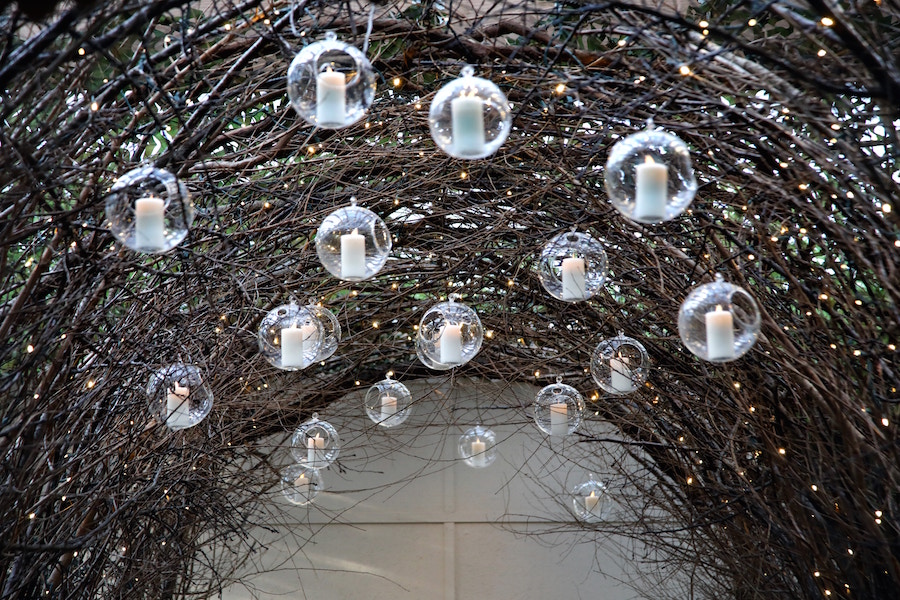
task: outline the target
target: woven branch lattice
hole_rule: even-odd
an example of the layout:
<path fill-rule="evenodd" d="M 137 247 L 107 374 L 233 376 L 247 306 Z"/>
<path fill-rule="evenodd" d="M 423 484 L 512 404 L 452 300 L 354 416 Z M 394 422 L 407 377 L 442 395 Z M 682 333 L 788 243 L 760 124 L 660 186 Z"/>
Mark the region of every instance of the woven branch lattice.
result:
<path fill-rule="evenodd" d="M 643 471 L 627 475 L 641 494 L 628 505 L 636 517 L 614 529 L 653 546 L 673 568 L 690 567 L 697 577 L 688 597 L 779 598 L 891 598 L 900 585 L 900 447 L 897 432 L 900 254 L 900 142 L 900 5 L 894 0 L 832 6 L 824 0 L 761 5 L 722 1 L 676 11 L 650 3 L 376 2 L 368 53 L 381 77 L 376 103 L 365 122 L 339 132 L 313 131 L 286 106 L 285 69 L 299 47 L 331 30 L 362 47 L 370 6 L 353 2 L 188 2 L 158 0 L 61 9 L 38 27 L 8 6 L 0 16 L 0 158 L 0 366 L 0 597 L 208 597 L 239 563 L 250 525 L 265 516 L 264 493 L 277 483 L 276 468 L 255 444 L 393 368 L 402 379 L 426 375 L 409 340 L 424 308 L 455 290 L 478 311 L 490 336 L 478 357 L 455 376 L 514 381 L 563 373 L 583 392 L 595 389 L 584 369 L 596 341 L 620 330 L 641 340 L 655 361 L 649 387 L 625 399 L 594 397 L 592 418 L 612 423 Z M 605 199 L 602 169 L 611 145 L 650 118 L 690 144 L 701 189 L 688 215 L 648 229 L 624 221 Z M 104 196 L 117 177 L 145 161 L 172 170 L 188 185 L 200 212 L 187 241 L 169 255 L 144 257 L 116 245 L 103 220 Z M 496 157 L 467 164 L 442 155 L 428 136 L 427 102 L 467 62 L 502 88 L 515 106 L 514 132 Z M 675 326 L 680 301 L 716 271 L 751 291 L 763 308 L 763 335 L 749 356 L 726 366 L 701 363 L 682 348 Z M 335 357 L 301 375 L 275 372 L 258 354 L 254 334 L 265 311 L 292 298 L 317 300 L 338 315 L 347 333 Z M 318 222 L 352 196 L 386 220 L 395 237 L 393 254 L 378 279 L 350 288 L 325 274 L 311 245 Z M 598 299 L 572 306 L 548 298 L 538 282 L 533 262 L 547 238 L 574 225 L 605 241 L 613 280 Z M 179 358 L 202 366 L 217 401 L 210 416 L 197 428 L 174 434 L 150 417 L 142 390 L 153 369 Z M 662 528 L 639 516 L 662 510 L 674 527 Z M 591 462 L 591 438 L 583 438 L 584 462 Z"/>

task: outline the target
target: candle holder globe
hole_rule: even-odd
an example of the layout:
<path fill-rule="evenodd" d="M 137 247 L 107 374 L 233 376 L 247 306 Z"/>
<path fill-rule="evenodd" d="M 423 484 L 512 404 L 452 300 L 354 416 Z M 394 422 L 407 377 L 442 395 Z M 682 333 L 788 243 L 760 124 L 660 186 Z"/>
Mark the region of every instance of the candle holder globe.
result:
<path fill-rule="evenodd" d="M 457 301 L 460 297 L 456 294 L 451 294 L 447 302 L 437 304 L 428 309 L 422 317 L 419 323 L 416 340 L 416 350 L 418 358 L 426 367 L 436 370 L 447 370 L 466 364 L 479 352 L 483 342 L 484 330 L 478 314 L 470 307 Z"/>
<path fill-rule="evenodd" d="M 412 402 L 412 395 L 406 386 L 394 379 L 389 374 L 386 378 L 370 387 L 366 394 L 364 401 L 365 410 L 368 416 L 374 423 L 386 428 L 396 427 L 406 421 L 411 412 Z"/>
<path fill-rule="evenodd" d="M 568 302 L 576 302 L 588 299 L 599 293 L 606 280 L 608 269 L 607 255 L 602 244 L 587 233 L 573 231 L 557 234 L 544 247 L 540 255 L 538 266 L 538 273 L 542 286 L 554 298 Z"/>
<path fill-rule="evenodd" d="M 337 209 L 325 218 L 318 229 L 315 240 L 316 250 L 321 263 L 331 275 L 345 281 L 362 281 L 374 277 L 382 268 L 386 262 L 392 247 L 391 234 L 384 221 L 372 211 L 356 205 L 356 199 L 352 197 L 350 206 Z"/>
<path fill-rule="evenodd" d="M 616 395 L 625 395 L 633 392 L 640 388 L 647 379 L 650 368 L 650 359 L 644 346 L 638 341 L 619 332 L 618 336 L 601 341 L 592 353 L 590 368 L 592 377 L 599 387 L 608 393 Z"/>
<path fill-rule="evenodd" d="M 171 250 L 183 241 L 187 235 L 194 218 L 194 206 L 185 185 L 170 172 L 150 166 L 145 166 L 130 171 L 117 179 L 105 200 L 105 213 L 108 226 L 115 238 L 131 250 L 147 253 L 163 253 Z"/>
<path fill-rule="evenodd" d="M 571 490 L 571 500 L 574 514 L 577 519 L 586 522 L 599 522 L 607 519 L 615 503 L 609 492 L 607 485 L 595 479 L 591 473 L 588 480 L 577 485 Z"/>
<path fill-rule="evenodd" d="M 494 431 L 477 424 L 461 435 L 458 442 L 458 455 L 467 466 L 474 468 L 485 468 L 491 465 L 497 459 L 496 445 L 497 439 Z"/>
<path fill-rule="evenodd" d="M 692 290 L 680 307 L 678 318 L 679 335 L 688 350 L 703 360 L 714 362 L 728 362 L 739 358 L 748 352 L 756 342 L 761 325 L 761 317 L 757 303 L 747 291 L 740 287 L 724 281 L 722 274 L 716 274 L 714 282 L 701 285 Z"/>
<path fill-rule="evenodd" d="M 271 365 L 280 369 L 294 371 L 301 370 L 319 360 L 321 349 L 326 338 L 326 331 L 316 313 L 311 307 L 302 307 L 293 303 L 275 307 L 265 315 L 258 329 L 258 340 L 260 352 Z"/>
<path fill-rule="evenodd" d="M 474 76 L 474 69 L 470 66 L 464 66 L 460 77 L 445 85 L 435 94 L 429 109 L 429 124 L 432 138 L 441 150 L 453 157 L 463 159 L 480 159 L 494 154 L 506 140 L 511 130 L 512 112 L 506 96 L 497 85 L 486 79 Z"/>
<path fill-rule="evenodd" d="M 560 437 L 568 435 L 576 431 L 582 422 L 585 408 L 585 402 L 581 394 L 573 387 L 562 383 L 562 377 L 557 377 L 556 383 L 546 386 L 537 393 L 533 403 L 533 418 L 539 430 L 548 435 Z"/>
<path fill-rule="evenodd" d="M 311 43 L 300 51 L 291 62 L 287 76 L 287 89 L 290 103 L 299 116 L 312 125 L 328 129 L 337 129 L 349 126 L 363 118 L 373 102 L 376 88 L 376 74 L 370 62 L 358 48 L 338 40 L 335 32 L 327 32 L 324 40 Z"/>
<path fill-rule="evenodd" d="M 282 492 L 287 501 L 294 505 L 303 506 L 310 504 L 324 488 L 320 469 L 311 468 L 301 463 L 286 466 L 280 473 Z"/>
<path fill-rule="evenodd" d="M 673 134 L 653 128 L 652 119 L 645 130 L 628 136 L 616 143 L 611 150 L 605 168 L 605 186 L 607 194 L 614 207 L 627 218 L 637 222 L 648 224 L 657 223 L 673 219 L 685 211 L 695 196 L 697 189 L 688 146 L 679 138 Z"/>
<path fill-rule="evenodd" d="M 213 396 L 211 390 L 204 382 L 200 369 L 196 366 L 179 362 L 163 367 L 151 375 L 146 390 L 149 400 L 151 413 L 170 429 L 175 431 L 192 427 L 203 421 L 210 412 L 213 404 Z"/>
<path fill-rule="evenodd" d="M 319 305 L 311 305 L 307 305 L 307 309 L 314 314 L 321 324 L 323 330 L 322 341 L 318 354 L 315 359 L 317 363 L 325 360 L 332 356 L 336 351 L 341 340 L 342 331 L 339 320 L 331 311 Z"/>
<path fill-rule="evenodd" d="M 292 435 L 291 444 L 291 453 L 295 460 L 307 467 L 313 469 L 322 469 L 332 464 L 338 457 L 340 453 L 340 440 L 336 428 L 328 422 L 318 418 L 318 414 L 314 413 L 311 419 L 301 424 Z"/>

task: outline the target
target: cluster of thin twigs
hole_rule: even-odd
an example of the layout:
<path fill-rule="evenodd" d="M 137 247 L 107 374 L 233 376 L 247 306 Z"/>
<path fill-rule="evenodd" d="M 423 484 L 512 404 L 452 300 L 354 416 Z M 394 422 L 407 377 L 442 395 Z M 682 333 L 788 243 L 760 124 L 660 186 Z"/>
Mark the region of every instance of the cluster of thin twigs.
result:
<path fill-rule="evenodd" d="M 0 597 L 207 597 L 234 568 L 278 474 L 254 444 L 393 369 L 401 379 L 425 376 L 411 343 L 423 309 L 454 291 L 478 311 L 489 335 L 479 357 L 458 371 L 466 377 L 543 382 L 558 372 L 592 398 L 591 411 L 620 430 L 623 449 L 643 466 L 640 475 L 626 474 L 639 493 L 629 505 L 635 519 L 616 528 L 662 552 L 665 562 L 696 573 L 691 597 L 775 598 L 890 598 L 900 584 L 897 344 L 900 340 L 899 207 L 900 6 L 893 0 L 839 7 L 820 1 L 769 4 L 755 12 L 746 4 L 724 1 L 682 10 L 650 3 L 376 2 L 368 53 L 380 76 L 377 99 L 365 121 L 341 131 L 312 130 L 287 107 L 286 66 L 300 46 L 331 29 L 362 47 L 369 5 L 321 1 L 190 2 L 158 0 L 61 9 L 37 27 L 6 7 L 0 45 L 0 190 L 0 399 Z M 611 145 L 650 118 L 691 145 L 700 191 L 689 213 L 661 226 L 643 227 L 622 219 L 605 198 L 602 169 Z M 171 170 L 188 185 L 199 211 L 187 240 L 169 255 L 145 256 L 123 249 L 110 235 L 102 207 L 113 180 L 144 161 Z M 514 106 L 514 131 L 496 157 L 466 163 L 442 155 L 428 134 L 428 100 L 467 63 L 502 87 Z M 678 307 L 688 291 L 718 271 L 753 293 L 764 315 L 760 340 L 750 355 L 725 366 L 700 362 L 682 347 L 676 327 Z M 386 219 L 395 238 L 393 255 L 377 279 L 352 287 L 326 275 L 311 244 L 319 221 L 353 196 Z M 276 372 L 259 356 L 255 330 L 266 311 L 291 299 L 318 301 L 338 315 L 345 332 L 336 356 L 302 374 Z M 544 241 L 573 225 L 604 241 L 610 258 L 610 285 L 597 299 L 571 306 L 547 297 L 533 268 Z M 171 433 L 149 414 L 143 389 L 151 372 L 175 359 L 200 365 L 217 401 L 208 419 L 194 429 Z M 654 361 L 648 387 L 623 399 L 596 394 L 585 367 L 595 344 L 620 330 L 643 341 Z M 638 517 L 653 510 L 668 514 L 665 529 Z M 590 462 L 592 438 L 580 445 Z"/>

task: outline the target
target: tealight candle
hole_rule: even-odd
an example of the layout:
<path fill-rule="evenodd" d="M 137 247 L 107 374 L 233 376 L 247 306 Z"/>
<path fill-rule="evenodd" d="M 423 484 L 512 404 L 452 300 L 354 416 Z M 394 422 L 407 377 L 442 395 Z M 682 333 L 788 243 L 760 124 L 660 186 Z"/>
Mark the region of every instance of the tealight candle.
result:
<path fill-rule="evenodd" d="M 458 364 L 462 363 L 462 325 L 447 323 L 441 331 L 440 340 L 440 361 L 444 364 Z"/>
<path fill-rule="evenodd" d="M 281 338 L 281 365 L 284 367 L 305 367 L 304 350 L 304 337 L 309 334 L 301 328 L 293 326 L 288 328 L 282 328 L 280 332 Z"/>
<path fill-rule="evenodd" d="M 365 237 L 361 234 L 359 234 L 358 229 L 354 229 L 352 233 L 341 235 L 341 278 L 348 279 L 354 278 L 359 279 L 365 278 L 366 274 L 366 248 Z"/>
<path fill-rule="evenodd" d="M 319 73 L 317 77 L 317 90 L 316 113 L 317 123 L 321 126 L 343 126 L 346 118 L 346 78 L 344 73 L 335 71 L 328 67 L 326 71 Z"/>
<path fill-rule="evenodd" d="M 485 138 L 483 108 L 483 101 L 479 97 L 472 95 L 462 95 L 451 100 L 453 148 L 458 155 L 470 155 L 477 156 L 483 154 L 485 150 Z"/>
<path fill-rule="evenodd" d="M 398 399 L 395 397 L 387 394 L 381 397 L 381 420 L 386 421 L 395 415 L 398 411 Z"/>
<path fill-rule="evenodd" d="M 173 429 L 180 429 L 192 426 L 190 412 L 190 402 L 189 400 L 190 390 L 189 386 L 182 386 L 176 381 L 173 387 L 167 392 L 166 425 Z"/>
<path fill-rule="evenodd" d="M 705 315 L 708 360 L 725 360 L 734 358 L 735 353 L 734 344 L 733 316 L 731 311 L 723 310 L 722 305 L 717 305 L 715 311 L 709 311 Z"/>
<path fill-rule="evenodd" d="M 634 219 L 646 221 L 660 221 L 665 218 L 668 195 L 668 167 L 664 164 L 656 163 L 651 156 L 647 155 L 643 164 L 638 164 L 635 168 L 636 187 L 635 192 L 635 208 L 633 214 Z"/>
<path fill-rule="evenodd" d="M 308 448 L 307 458 L 308 466 L 315 468 L 320 468 L 326 465 L 326 451 L 325 446 L 326 440 L 318 434 L 313 437 L 307 438 L 307 450 Z"/>
<path fill-rule="evenodd" d="M 630 368 L 630 363 L 628 358 L 620 355 L 610 359 L 611 381 L 611 387 L 617 392 L 624 393 L 634 391 L 635 387 L 632 377 L 632 372 Z"/>
<path fill-rule="evenodd" d="M 471 444 L 471 455 L 470 460 L 472 465 L 478 467 L 482 467 L 486 466 L 487 457 L 485 453 L 486 447 L 486 443 L 477 438 Z"/>
<path fill-rule="evenodd" d="M 564 258 L 562 264 L 562 299 L 571 301 L 582 300 L 586 299 L 585 272 L 585 262 L 583 258 L 578 257 Z"/>
<path fill-rule="evenodd" d="M 136 200 L 134 209 L 135 221 L 135 246 L 140 249 L 156 249 L 165 246 L 165 204 L 163 199 L 154 197 L 144 197 Z"/>
<path fill-rule="evenodd" d="M 554 403 L 550 405 L 550 415 L 551 435 L 556 436 L 564 436 L 568 434 L 568 427 L 567 402 L 561 402 L 559 403 Z"/>

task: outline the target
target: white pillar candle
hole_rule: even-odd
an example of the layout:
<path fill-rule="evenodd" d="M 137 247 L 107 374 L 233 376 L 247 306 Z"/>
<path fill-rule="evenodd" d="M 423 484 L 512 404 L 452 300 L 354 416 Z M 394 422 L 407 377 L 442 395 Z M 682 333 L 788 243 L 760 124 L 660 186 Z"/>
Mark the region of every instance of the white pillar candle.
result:
<path fill-rule="evenodd" d="M 304 325 L 300 327 L 303 346 L 302 355 L 302 366 L 306 367 L 308 364 L 306 358 L 306 351 L 314 348 L 318 340 L 318 332 L 315 325 L 310 324 L 308 325 Z"/>
<path fill-rule="evenodd" d="M 487 457 L 485 453 L 486 447 L 486 443 L 477 438 L 471 444 L 471 455 L 470 460 L 472 465 L 478 467 L 482 467 L 486 466 L 486 461 Z"/>
<path fill-rule="evenodd" d="M 451 101 L 453 148 L 455 153 L 461 155 L 479 155 L 485 152 L 485 138 L 483 108 L 483 101 L 478 96 L 458 96 Z"/>
<path fill-rule="evenodd" d="M 326 462 L 325 459 L 326 452 L 325 445 L 326 440 L 317 433 L 316 436 L 307 438 L 307 447 L 308 451 L 307 458 L 308 466 L 315 468 L 320 468 L 324 467 Z"/>
<path fill-rule="evenodd" d="M 161 198 L 151 197 L 145 197 L 136 200 L 134 209 L 135 219 L 135 244 L 138 249 L 156 249 L 165 246 L 165 203 Z"/>
<path fill-rule="evenodd" d="M 303 501 L 308 501 L 310 496 L 309 497 L 310 487 L 310 480 L 306 476 L 306 474 L 301 472 L 293 484 L 296 489 L 296 493 L 303 497 Z"/>
<path fill-rule="evenodd" d="M 666 206 L 668 198 L 668 168 L 665 164 L 657 163 L 649 155 L 645 157 L 645 163 L 637 165 L 635 169 L 636 188 L 635 195 L 635 209 L 633 215 L 636 220 L 653 221 L 659 221 L 664 219 L 666 214 Z"/>
<path fill-rule="evenodd" d="M 334 71 L 329 67 L 326 71 L 319 73 L 317 77 L 317 92 L 316 115 L 317 123 L 321 126 L 344 126 L 346 114 L 346 78 L 344 73 Z"/>
<path fill-rule="evenodd" d="M 174 387 L 167 392 L 166 421 L 166 425 L 173 429 L 180 429 L 188 427 L 192 425 L 190 413 L 190 399 L 189 401 L 190 389 L 188 386 L 181 386 L 178 382 L 174 382 Z"/>
<path fill-rule="evenodd" d="M 341 277 L 345 279 L 354 278 L 365 278 L 366 274 L 366 250 L 365 237 L 358 233 L 358 229 L 354 229 L 352 233 L 341 235 Z"/>
<path fill-rule="evenodd" d="M 709 360 L 734 359 L 734 341 L 733 318 L 731 311 L 723 310 L 721 305 L 717 305 L 715 311 L 709 311 L 705 315 L 707 348 Z"/>
<path fill-rule="evenodd" d="M 440 363 L 453 365 L 462 363 L 462 325 L 447 323 L 442 330 L 440 338 Z"/>
<path fill-rule="evenodd" d="M 567 402 L 558 402 L 550 405 L 550 415 L 551 435 L 556 436 L 564 436 L 568 434 L 568 429 Z"/>
<path fill-rule="evenodd" d="M 282 328 L 280 332 L 281 338 L 281 365 L 284 367 L 304 367 L 304 330 L 293 326 L 288 328 Z"/>
<path fill-rule="evenodd" d="M 562 264 L 562 296 L 563 300 L 584 300 L 586 297 L 585 272 L 585 262 L 583 258 L 572 257 L 563 259 Z"/>
<path fill-rule="evenodd" d="M 595 491 L 592 490 L 590 495 L 584 497 L 584 503 L 585 513 L 589 516 L 600 516 L 597 510 L 598 504 L 600 497 L 596 495 Z"/>
<path fill-rule="evenodd" d="M 622 393 L 634 391 L 635 387 L 632 377 L 629 360 L 627 357 L 617 356 L 610 359 L 611 381 L 611 387 L 617 392 Z"/>
<path fill-rule="evenodd" d="M 395 415 L 398 411 L 398 401 L 396 397 L 387 394 L 381 397 L 381 420 L 386 421 Z"/>

